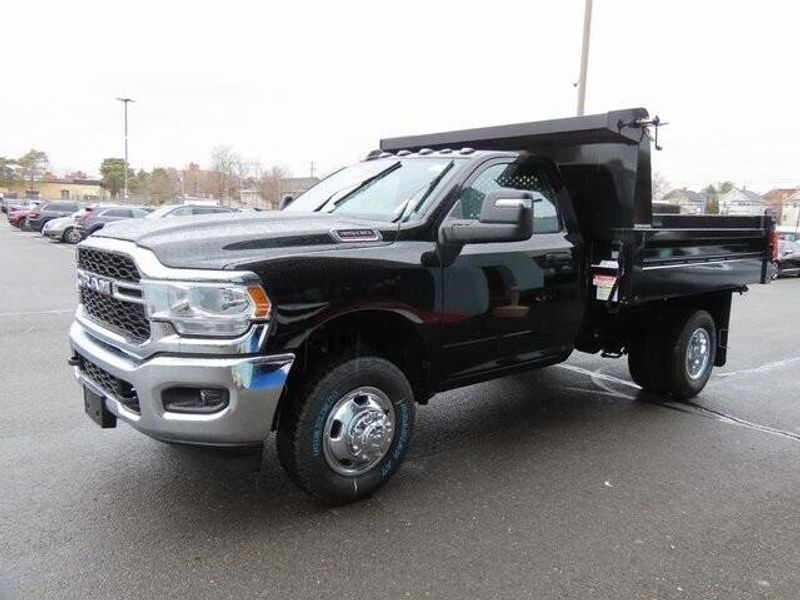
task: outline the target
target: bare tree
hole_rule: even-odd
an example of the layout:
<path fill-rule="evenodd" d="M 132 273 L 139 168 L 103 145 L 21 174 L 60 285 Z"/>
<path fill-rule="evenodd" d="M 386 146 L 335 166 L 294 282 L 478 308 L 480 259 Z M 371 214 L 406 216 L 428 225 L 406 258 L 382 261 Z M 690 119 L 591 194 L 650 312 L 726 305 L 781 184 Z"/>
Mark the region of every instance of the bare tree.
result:
<path fill-rule="evenodd" d="M 665 196 L 668 191 L 670 184 L 663 174 L 658 171 L 656 171 L 652 174 L 651 181 L 652 190 L 651 188 L 652 201 L 661 200 Z"/>
<path fill-rule="evenodd" d="M 290 174 L 287 170 L 277 165 L 270 168 L 262 174 L 259 183 L 259 193 L 269 206 L 274 209 L 278 207 L 282 195 L 285 190 L 282 189 L 282 183 Z"/>
<path fill-rule="evenodd" d="M 212 149 L 210 157 L 211 169 L 218 174 L 218 193 L 221 197 L 229 202 L 233 196 L 238 195 L 238 191 L 240 186 L 239 178 L 239 174 L 241 170 L 241 157 L 235 152 L 231 146 L 223 145 L 219 145 Z"/>

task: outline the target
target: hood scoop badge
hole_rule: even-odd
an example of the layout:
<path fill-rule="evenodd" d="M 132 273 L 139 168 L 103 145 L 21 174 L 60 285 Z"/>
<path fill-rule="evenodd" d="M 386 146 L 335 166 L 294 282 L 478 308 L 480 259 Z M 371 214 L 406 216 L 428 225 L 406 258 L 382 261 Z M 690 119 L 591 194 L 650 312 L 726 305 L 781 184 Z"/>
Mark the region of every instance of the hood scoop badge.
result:
<path fill-rule="evenodd" d="M 353 228 L 349 229 L 339 229 L 331 230 L 331 234 L 336 241 L 341 243 L 370 242 L 381 241 L 382 239 L 381 233 L 377 230 L 369 228 Z"/>

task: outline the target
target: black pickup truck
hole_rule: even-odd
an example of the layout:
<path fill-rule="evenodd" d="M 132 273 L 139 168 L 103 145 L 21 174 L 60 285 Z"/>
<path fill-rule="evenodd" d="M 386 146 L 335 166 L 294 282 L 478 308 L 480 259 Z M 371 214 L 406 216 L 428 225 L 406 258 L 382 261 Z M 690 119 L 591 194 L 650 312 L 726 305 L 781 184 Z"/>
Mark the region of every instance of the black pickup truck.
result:
<path fill-rule="evenodd" d="M 83 388 L 85 411 L 103 427 L 114 427 L 118 419 L 161 441 L 197 445 L 242 446 L 262 444 L 274 429 L 281 464 L 298 485 L 324 503 L 345 503 L 372 493 L 397 471 L 411 440 L 416 407 L 443 390 L 565 361 L 573 350 L 628 358 L 631 376 L 646 391 L 685 400 L 702 391 L 714 366 L 725 365 L 732 293 L 746 291 L 749 284 L 768 282 L 777 241 L 771 216 L 730 217 L 651 214 L 650 135 L 655 124 L 641 108 L 590 116 L 386 140 L 362 162 L 332 174 L 280 211 L 112 223 L 77 248 L 79 307 L 71 330 L 72 366 Z"/>

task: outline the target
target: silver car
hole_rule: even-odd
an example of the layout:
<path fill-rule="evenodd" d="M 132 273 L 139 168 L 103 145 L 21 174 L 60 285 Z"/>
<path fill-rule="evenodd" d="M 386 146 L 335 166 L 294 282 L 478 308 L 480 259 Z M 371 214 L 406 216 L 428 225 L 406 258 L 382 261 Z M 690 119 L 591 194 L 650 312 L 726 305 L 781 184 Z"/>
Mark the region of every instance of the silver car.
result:
<path fill-rule="evenodd" d="M 52 219 L 46 222 L 42 230 L 42 235 L 54 240 L 75 244 L 81 240 L 81 235 L 76 226 L 76 220 L 81 217 L 87 212 L 85 208 L 69 216 Z"/>

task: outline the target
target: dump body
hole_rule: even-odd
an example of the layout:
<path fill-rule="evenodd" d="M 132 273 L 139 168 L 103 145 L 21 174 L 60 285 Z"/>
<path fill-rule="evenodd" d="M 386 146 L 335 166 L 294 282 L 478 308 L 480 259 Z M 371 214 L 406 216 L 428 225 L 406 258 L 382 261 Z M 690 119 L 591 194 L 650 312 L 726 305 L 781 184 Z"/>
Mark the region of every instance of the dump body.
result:
<path fill-rule="evenodd" d="M 651 138 L 660 121 L 650 118 L 645 108 L 634 108 L 595 115 L 381 140 L 381 150 L 388 151 L 469 147 L 502 151 L 530 152 L 553 161 L 557 166 L 568 194 L 568 206 L 561 209 L 574 211 L 592 274 L 590 298 L 626 305 L 638 305 L 648 301 L 723 290 L 742 290 L 749 284 L 768 281 L 769 235 L 774 227 L 772 219 L 766 216 L 748 217 L 670 215 L 653 214 L 651 191 Z"/>

